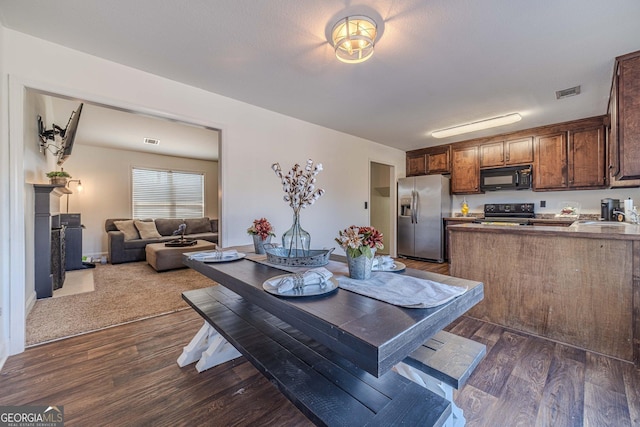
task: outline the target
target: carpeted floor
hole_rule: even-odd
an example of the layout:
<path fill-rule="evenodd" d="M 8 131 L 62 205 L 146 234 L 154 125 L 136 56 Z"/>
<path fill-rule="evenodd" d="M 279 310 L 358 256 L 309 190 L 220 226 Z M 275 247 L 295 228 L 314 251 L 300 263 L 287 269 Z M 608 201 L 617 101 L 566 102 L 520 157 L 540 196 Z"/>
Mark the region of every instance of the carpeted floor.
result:
<path fill-rule="evenodd" d="M 30 346 L 66 337 L 82 334 L 107 327 L 168 313 L 188 308 L 187 304 L 182 300 L 181 292 L 188 290 L 212 286 L 216 283 L 195 271 L 188 268 L 159 273 L 153 270 L 145 261 L 114 265 L 97 265 L 94 271 L 95 291 L 62 297 L 37 300 L 34 307 L 28 315 L 26 325 L 26 345 Z"/>

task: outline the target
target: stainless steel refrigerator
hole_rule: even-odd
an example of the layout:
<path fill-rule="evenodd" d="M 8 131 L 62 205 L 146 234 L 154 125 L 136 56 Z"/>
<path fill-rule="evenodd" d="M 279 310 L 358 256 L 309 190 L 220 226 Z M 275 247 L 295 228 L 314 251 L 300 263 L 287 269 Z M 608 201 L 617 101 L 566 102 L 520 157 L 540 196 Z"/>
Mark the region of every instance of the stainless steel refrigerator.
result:
<path fill-rule="evenodd" d="M 444 262 L 444 240 L 445 236 L 443 222 L 443 218 L 451 216 L 451 199 L 449 185 L 449 178 L 439 175 L 428 175 L 399 179 L 398 184 L 398 216 L 397 220 L 398 232 L 398 238 L 397 251 L 399 256 Z"/>

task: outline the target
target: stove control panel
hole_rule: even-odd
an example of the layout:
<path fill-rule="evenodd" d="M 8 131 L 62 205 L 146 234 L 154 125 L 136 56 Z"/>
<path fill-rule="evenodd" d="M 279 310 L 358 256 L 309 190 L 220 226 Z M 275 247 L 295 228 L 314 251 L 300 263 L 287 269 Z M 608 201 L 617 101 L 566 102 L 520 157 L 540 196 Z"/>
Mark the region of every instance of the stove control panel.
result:
<path fill-rule="evenodd" d="M 485 216 L 492 216 L 499 215 L 503 216 L 512 215 L 514 216 L 525 215 L 532 217 L 534 217 L 534 203 L 516 203 L 514 204 L 484 204 L 484 210 Z"/>

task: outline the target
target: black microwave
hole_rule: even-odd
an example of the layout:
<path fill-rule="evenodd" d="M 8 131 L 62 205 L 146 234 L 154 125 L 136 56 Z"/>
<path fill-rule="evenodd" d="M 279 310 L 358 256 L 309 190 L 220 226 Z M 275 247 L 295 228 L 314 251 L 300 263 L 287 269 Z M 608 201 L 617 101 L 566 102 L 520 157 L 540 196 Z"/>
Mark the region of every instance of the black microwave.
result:
<path fill-rule="evenodd" d="M 480 186 L 482 191 L 516 190 L 530 189 L 532 184 L 532 170 L 531 166 L 518 166 L 514 167 L 508 167 L 502 168 L 481 170 L 480 175 Z"/>

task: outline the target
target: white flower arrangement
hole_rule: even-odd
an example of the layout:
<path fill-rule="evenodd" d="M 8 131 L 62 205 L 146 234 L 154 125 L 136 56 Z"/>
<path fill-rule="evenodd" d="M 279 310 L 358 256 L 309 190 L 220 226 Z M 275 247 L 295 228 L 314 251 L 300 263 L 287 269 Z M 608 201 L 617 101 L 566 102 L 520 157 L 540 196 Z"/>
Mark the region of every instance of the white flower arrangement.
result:
<path fill-rule="evenodd" d="M 303 208 L 310 206 L 324 194 L 324 190 L 316 187 L 316 177 L 319 172 L 323 170 L 322 164 L 318 163 L 314 166 L 313 160 L 309 159 L 303 169 L 299 164 L 295 164 L 287 174 L 283 174 L 279 163 L 275 163 L 271 166 L 275 173 L 281 180 L 285 195 L 282 199 L 289 204 L 296 214 Z"/>

